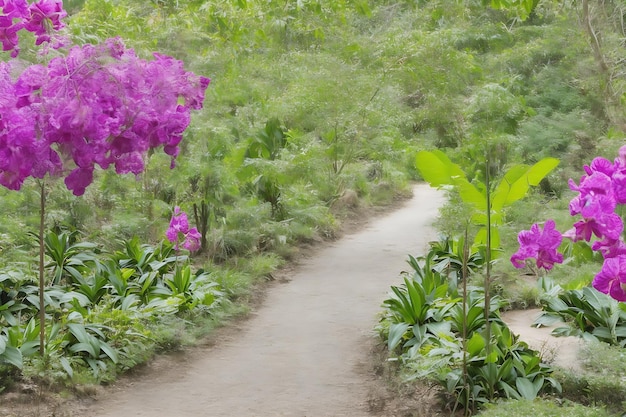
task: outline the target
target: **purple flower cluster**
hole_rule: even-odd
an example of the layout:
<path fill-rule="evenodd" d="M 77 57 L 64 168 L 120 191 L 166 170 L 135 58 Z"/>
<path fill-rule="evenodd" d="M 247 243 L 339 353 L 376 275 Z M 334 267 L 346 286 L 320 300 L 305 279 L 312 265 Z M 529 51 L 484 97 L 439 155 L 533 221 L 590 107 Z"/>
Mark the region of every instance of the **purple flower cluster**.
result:
<path fill-rule="evenodd" d="M 190 229 L 186 213 L 181 211 L 180 207 L 176 206 L 167 231 L 166 232 L 166 236 L 169 241 L 176 244 L 175 249 L 179 250 L 179 244 L 182 240 L 182 247 L 190 251 L 197 251 L 201 246 L 200 242 L 201 236 L 196 227 Z"/>
<path fill-rule="evenodd" d="M 211 80 L 184 70 L 183 63 L 170 57 L 155 53 L 154 60 L 148 61 L 139 58 L 132 49 L 127 49 L 121 39 L 115 37 L 100 45 L 73 46 L 66 55 L 54 58 L 46 65 L 32 65 L 21 71 L 15 80 L 12 76 L 15 68 L 9 63 L 0 62 L 0 184 L 8 188 L 18 190 L 27 176 L 42 178 L 47 174 L 62 175 L 70 171 L 65 178 L 66 186 L 76 195 L 81 195 L 92 181 L 95 165 L 105 169 L 113 165 L 118 173 L 140 174 L 144 168 L 144 156 L 148 150 L 162 146 L 165 152 L 172 157 L 172 167 L 179 150 L 178 146 L 189 123 L 191 110 L 202 108 L 205 90 Z"/>
<path fill-rule="evenodd" d="M 563 262 L 563 255 L 557 252 L 557 250 L 562 240 L 562 234 L 555 229 L 555 222 L 552 220 L 547 220 L 542 230 L 538 224 L 532 225 L 530 230 L 521 231 L 518 236 L 518 241 L 520 245 L 520 249 L 511 257 L 511 261 L 515 267 L 521 268 L 525 265 L 524 261 L 529 258 L 536 258 L 537 267 L 548 270 L 552 269 L 554 264 Z"/>
<path fill-rule="evenodd" d="M 579 185 L 570 180 L 570 188 L 580 194 L 570 202 L 570 214 L 575 215 L 581 214 L 582 219 L 574 224 L 574 228 L 564 234 L 575 241 L 583 239 L 590 242 L 593 235 L 599 239 L 592 243 L 592 250 L 601 252 L 604 258 L 604 263 L 600 272 L 595 276 L 592 284 L 594 288 L 609 295 L 619 301 L 626 301 L 626 246 L 621 235 L 624 229 L 622 218 L 614 211 L 619 204 L 626 204 L 626 145 L 619 150 L 619 156 L 612 162 L 604 158 L 595 158 L 589 166 L 584 166 L 585 174 L 581 179 Z"/>
<path fill-rule="evenodd" d="M 66 15 L 65 11 L 62 7 L 62 0 L 40 0 L 29 5 L 27 0 L 0 0 L 0 41 L 3 51 L 11 51 L 11 55 L 14 59 L 19 53 L 18 41 L 19 41 L 18 33 L 22 28 L 36 35 L 36 45 L 52 41 L 52 31 L 57 31 L 65 26 L 62 20 Z"/>
<path fill-rule="evenodd" d="M 562 235 L 575 241 L 582 240 L 589 242 L 595 238 L 591 248 L 601 253 L 605 259 L 602 269 L 593 279 L 593 287 L 619 301 L 626 301 L 626 247 L 622 235 L 624 228 L 622 219 L 615 211 L 618 205 L 626 204 L 626 145 L 619 150 L 619 155 L 613 162 L 601 157 L 595 158 L 590 165 L 584 165 L 585 174 L 577 185 L 573 180 L 569 181 L 570 188 L 579 194 L 568 204 L 571 216 L 581 216 L 581 220 L 574 223 L 573 227 Z M 537 224 L 529 231 L 523 231 L 519 233 L 520 250 L 511 257 L 512 264 L 519 268 L 525 266 L 519 261 L 529 258 L 537 258 L 537 266 L 550 270 L 555 262 L 562 262 L 563 257 L 556 252 L 561 240 L 556 236 L 559 232 L 555 230 L 553 221 L 547 221 L 543 233 L 539 233 Z"/>

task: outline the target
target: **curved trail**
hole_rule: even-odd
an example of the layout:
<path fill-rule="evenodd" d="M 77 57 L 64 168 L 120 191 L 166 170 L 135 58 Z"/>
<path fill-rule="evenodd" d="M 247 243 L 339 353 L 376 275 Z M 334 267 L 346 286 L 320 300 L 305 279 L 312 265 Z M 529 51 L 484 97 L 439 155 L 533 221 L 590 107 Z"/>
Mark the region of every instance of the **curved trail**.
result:
<path fill-rule="evenodd" d="M 140 416 L 161 417 L 236 416 L 241 417 L 268 416 L 313 417 L 368 416 L 368 385 L 372 380 L 368 366 L 377 314 L 390 286 L 400 282 L 399 275 L 405 268 L 408 254 L 421 254 L 436 234 L 431 225 L 443 200 L 443 194 L 424 185 L 417 185 L 414 190 L 414 197 L 399 209 L 373 221 L 361 231 L 334 242 L 303 261 L 285 280 L 271 287 L 261 307 L 212 348 L 203 348 L 178 364 L 156 372 L 149 372 L 147 377 L 110 391 L 91 406 L 83 415 L 98 417 Z"/>

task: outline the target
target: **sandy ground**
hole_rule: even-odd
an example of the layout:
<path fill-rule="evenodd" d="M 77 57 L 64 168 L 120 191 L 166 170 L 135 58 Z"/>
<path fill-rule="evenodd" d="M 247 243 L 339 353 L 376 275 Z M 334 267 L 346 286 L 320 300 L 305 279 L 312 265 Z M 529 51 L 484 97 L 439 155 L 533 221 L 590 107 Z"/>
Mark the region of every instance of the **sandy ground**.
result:
<path fill-rule="evenodd" d="M 181 359 L 135 382 L 123 383 L 104 394 L 81 415 L 94 417 L 145 416 L 155 417 L 190 416 L 315 416 L 367 416 L 370 411 L 370 356 L 377 314 L 390 286 L 400 282 L 399 273 L 406 269 L 407 254 L 421 254 L 435 235 L 431 225 L 443 200 L 443 195 L 425 185 L 415 187 L 414 197 L 397 210 L 372 222 L 362 230 L 334 242 L 303 261 L 294 272 L 270 289 L 260 308 L 247 320 L 239 325 L 239 332 L 229 332 L 228 338 L 218 341 L 216 346 L 194 354 L 192 359 Z"/>
<path fill-rule="evenodd" d="M 551 335 L 552 330 L 556 327 L 564 326 L 564 323 L 557 323 L 551 326 L 538 328 L 530 326 L 540 314 L 542 309 L 535 308 L 526 310 L 516 310 L 505 312 L 501 317 L 504 321 L 514 333 L 520 335 L 521 340 L 527 343 L 529 347 L 540 352 L 545 361 L 561 368 L 573 371 L 581 371 L 581 361 L 578 355 L 583 346 L 584 341 L 577 337 L 555 337 Z"/>

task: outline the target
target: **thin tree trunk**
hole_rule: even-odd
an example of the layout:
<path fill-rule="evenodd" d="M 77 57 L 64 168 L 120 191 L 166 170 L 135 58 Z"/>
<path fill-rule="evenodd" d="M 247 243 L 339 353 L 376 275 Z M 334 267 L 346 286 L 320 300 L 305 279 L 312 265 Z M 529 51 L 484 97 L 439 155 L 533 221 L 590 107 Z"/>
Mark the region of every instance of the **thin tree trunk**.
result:
<path fill-rule="evenodd" d="M 582 14 L 583 26 L 589 37 L 591 47 L 593 52 L 594 58 L 599 67 L 601 71 L 605 76 L 608 74 L 609 70 L 608 66 L 604 58 L 601 48 L 600 42 L 597 34 L 594 29 L 592 25 L 591 20 L 589 9 L 589 4 L 588 0 L 582 0 Z"/>

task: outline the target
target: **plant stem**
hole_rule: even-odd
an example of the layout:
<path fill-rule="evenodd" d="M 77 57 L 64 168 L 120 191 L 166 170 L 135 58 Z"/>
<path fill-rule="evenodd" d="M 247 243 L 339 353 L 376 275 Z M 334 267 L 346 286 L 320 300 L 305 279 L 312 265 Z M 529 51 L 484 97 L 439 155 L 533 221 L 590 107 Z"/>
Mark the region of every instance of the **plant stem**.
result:
<path fill-rule="evenodd" d="M 39 236 L 39 293 L 40 313 L 39 311 L 40 319 L 40 343 L 39 352 L 42 357 L 44 356 L 45 330 L 45 307 L 44 292 L 45 288 L 44 273 L 44 237 L 45 215 L 45 180 L 43 179 L 39 181 L 40 187 L 40 213 Z"/>
<path fill-rule="evenodd" d="M 486 242 L 486 273 L 484 283 L 485 304 L 484 308 L 486 331 L 486 353 L 489 358 L 491 351 L 491 341 L 490 318 L 490 283 L 491 261 L 491 226 L 491 197 L 490 174 L 490 159 L 487 154 L 485 176 L 486 188 L 486 209 L 487 211 L 486 215 L 487 219 L 486 224 L 487 231 Z"/>
<path fill-rule="evenodd" d="M 462 301 L 463 303 L 463 327 L 462 331 L 463 351 L 463 360 L 462 367 L 464 388 L 466 391 L 466 402 L 464 406 L 465 412 L 465 416 L 469 416 L 469 405 L 470 395 L 469 376 L 467 366 L 467 294 L 468 264 L 469 253 L 468 234 L 469 225 L 466 225 L 465 230 L 465 235 L 463 245 L 462 273 L 463 287 Z"/>

